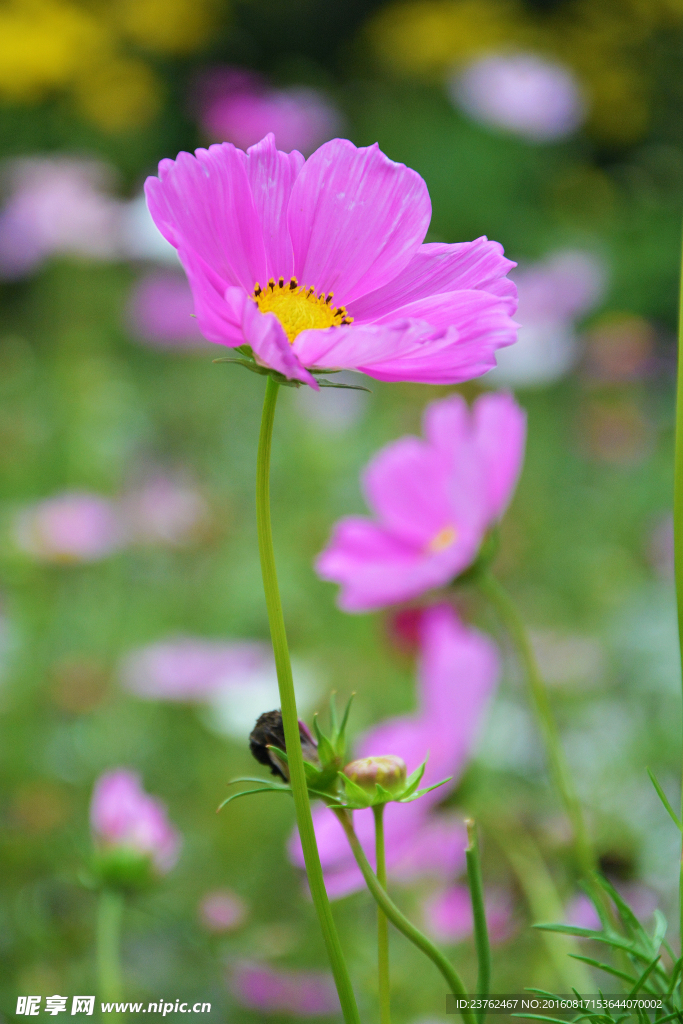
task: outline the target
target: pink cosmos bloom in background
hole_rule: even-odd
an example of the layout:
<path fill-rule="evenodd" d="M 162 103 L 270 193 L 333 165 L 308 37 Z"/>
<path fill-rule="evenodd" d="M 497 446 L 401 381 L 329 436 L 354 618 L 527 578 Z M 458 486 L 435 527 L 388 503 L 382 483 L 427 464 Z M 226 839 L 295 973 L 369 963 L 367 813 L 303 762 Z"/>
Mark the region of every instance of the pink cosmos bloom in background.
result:
<path fill-rule="evenodd" d="M 658 904 L 658 897 L 656 892 L 642 882 L 634 881 L 616 881 L 612 878 L 612 883 L 621 896 L 634 912 L 640 921 L 646 922 L 652 915 Z M 595 930 L 600 930 L 602 926 L 597 912 L 592 902 L 585 893 L 579 893 L 570 900 L 565 909 L 565 922 L 578 927 Z"/>
<path fill-rule="evenodd" d="M 322 143 L 338 134 L 341 124 L 340 114 L 327 98 L 316 90 L 304 87 L 271 89 L 259 75 L 237 68 L 215 68 L 203 76 L 196 91 L 202 128 L 211 139 L 218 142 L 227 141 L 244 150 L 257 143 L 269 133 L 273 133 L 276 145 L 283 151 L 298 150 L 307 155 Z"/>
<path fill-rule="evenodd" d="M 146 192 L 151 215 L 164 237 L 176 247 L 191 284 L 199 326 L 207 340 L 233 347 L 249 344 L 258 362 L 292 379 L 319 387 L 309 369 L 355 369 L 380 379 L 442 384 L 459 382 L 481 374 L 495 365 L 494 351 L 515 341 L 515 288 L 505 275 L 514 264 L 504 258 L 501 246 L 484 238 L 469 243 L 421 245 L 430 221 L 431 206 L 426 185 L 417 173 L 388 159 L 376 146 L 358 149 L 346 140 L 336 139 L 321 146 L 306 162 L 299 152 L 279 153 L 271 135 L 245 153 L 226 142 L 160 162 L 158 178 L 147 178 Z"/>
<path fill-rule="evenodd" d="M 525 437 L 525 414 L 510 395 L 485 393 L 477 399 L 469 411 L 464 398 L 456 394 L 427 406 L 424 418 L 425 440 L 407 436 L 383 448 L 364 470 L 363 484 L 366 500 L 377 520 L 354 516 L 343 518 L 336 526 L 329 544 L 317 559 L 316 570 L 322 578 L 342 585 L 338 605 L 347 612 L 364 612 L 415 597 L 429 589 L 447 584 L 473 562 L 487 530 L 501 517 L 513 493 L 523 460 Z"/>
<path fill-rule="evenodd" d="M 15 540 L 20 549 L 40 561 L 66 563 L 95 561 L 111 554 L 122 546 L 123 535 L 115 504 L 103 497 L 85 492 L 67 491 L 39 502 L 21 511 L 15 520 L 14 529 Z"/>
<path fill-rule="evenodd" d="M 42 261 L 54 253 L 72 253 L 92 258 L 111 259 L 118 255 L 120 247 L 120 216 L 125 203 L 109 194 L 114 172 L 106 165 L 97 161 L 63 157 L 41 157 L 11 161 L 6 165 L 5 175 L 9 189 L 9 199 L 0 214 L 0 277 L 7 279 L 18 278 L 33 271 Z"/>
<path fill-rule="evenodd" d="M 146 646 L 129 653 L 120 664 L 119 675 L 124 688 L 143 698 L 179 701 L 205 701 L 224 686 L 237 685 L 247 676 L 264 671 L 264 665 L 270 666 L 270 653 L 268 645 L 256 642 L 228 642 L 185 637 L 174 637 L 168 640 Z"/>
<path fill-rule="evenodd" d="M 124 849 L 142 856 L 148 856 L 159 874 L 166 874 L 177 862 L 181 842 L 179 834 L 168 820 L 165 807 L 161 801 L 147 794 L 142 788 L 138 774 L 125 769 L 121 768 L 104 773 L 98 780 L 93 791 L 90 812 L 91 827 L 96 845 L 102 850 Z"/>
<path fill-rule="evenodd" d="M 574 323 L 599 303 L 605 293 L 607 272 L 603 261 L 590 252 L 578 250 L 562 250 L 537 263 L 518 267 L 513 274 L 518 290 L 519 304 L 516 316 L 520 326 L 516 344 L 500 353 L 497 366 L 487 378 L 492 384 L 510 386 L 542 386 L 559 379 L 575 365 L 580 355 L 580 348 Z"/>
<path fill-rule="evenodd" d="M 464 885 L 453 885 L 430 896 L 421 905 L 426 928 L 439 942 L 455 944 L 468 937 L 473 932 L 473 920 L 471 899 L 468 887 Z M 489 936 L 493 944 L 501 943 L 506 940 L 512 932 L 512 910 L 509 898 L 502 892 L 492 892 L 485 895 L 485 906 Z"/>
<path fill-rule="evenodd" d="M 247 961 L 239 961 L 232 965 L 229 974 L 229 985 L 234 998 L 242 1005 L 263 1014 L 280 1014 L 296 1016 L 322 1016 L 339 1014 L 339 1001 L 331 974 L 324 971 L 276 970 L 266 964 Z"/>
<path fill-rule="evenodd" d="M 159 544 L 180 547 L 188 544 L 197 539 L 210 519 L 209 506 L 202 493 L 188 481 L 180 477 L 171 477 L 158 472 L 126 494 L 121 503 L 121 512 L 129 539 L 141 543 Z"/>
<path fill-rule="evenodd" d="M 207 893 L 201 900 L 199 906 L 199 919 L 204 928 L 213 933 L 223 933 L 235 930 L 243 924 L 247 917 L 248 909 L 244 901 L 235 893 L 228 889 L 220 889 Z"/>
<path fill-rule="evenodd" d="M 453 781 L 411 804 L 388 803 L 384 816 L 389 877 L 406 882 L 430 874 L 446 882 L 463 869 L 466 837 L 461 817 L 434 813 L 432 808 L 453 789 L 470 756 L 499 675 L 499 661 L 495 647 L 488 638 L 463 624 L 449 605 L 432 606 L 423 613 L 420 630 L 421 646 L 418 675 L 418 709 L 416 714 L 390 719 L 363 736 L 356 746 L 356 758 L 390 753 L 402 757 L 411 772 L 429 755 L 423 782 L 428 786 L 451 775 Z M 314 825 L 328 892 L 334 899 L 361 888 L 364 884 L 339 822 L 327 807 L 314 811 Z M 354 812 L 355 828 L 370 860 L 374 862 L 374 828 L 372 810 Z M 297 865 L 304 866 L 300 843 L 296 833 L 290 841 L 290 855 Z"/>
<path fill-rule="evenodd" d="M 581 90 L 573 74 L 567 67 L 533 53 L 492 54 L 479 58 L 452 78 L 448 86 L 449 94 L 454 103 L 473 119 L 486 125 L 501 128 L 533 142 L 548 142 L 563 138 L 574 132 L 585 119 L 586 109 Z"/>
<path fill-rule="evenodd" d="M 133 336 L 151 345 L 165 348 L 200 349 L 207 347 L 206 339 L 202 336 L 193 313 L 194 305 L 191 291 L 183 272 L 155 271 L 147 274 L 137 281 L 129 295 L 125 316 L 126 325 Z"/>

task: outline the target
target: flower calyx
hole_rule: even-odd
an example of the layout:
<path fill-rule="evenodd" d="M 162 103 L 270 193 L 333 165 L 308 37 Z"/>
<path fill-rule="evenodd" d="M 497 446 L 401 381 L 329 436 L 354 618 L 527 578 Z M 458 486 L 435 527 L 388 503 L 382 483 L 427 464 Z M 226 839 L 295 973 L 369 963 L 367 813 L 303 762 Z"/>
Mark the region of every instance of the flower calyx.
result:
<path fill-rule="evenodd" d="M 383 805 L 389 802 L 409 803 L 450 781 L 450 777 L 428 787 L 418 788 L 426 767 L 427 759 L 408 776 L 405 764 L 401 758 L 395 755 L 381 755 L 356 760 L 346 766 L 341 776 L 344 787 L 344 795 L 333 805 L 350 810 L 357 810 Z"/>
<path fill-rule="evenodd" d="M 239 356 L 227 356 L 214 359 L 212 363 L 228 363 L 240 365 L 254 373 L 272 377 L 275 381 L 283 386 L 297 388 L 303 386 L 303 382 L 294 379 L 290 379 L 273 369 L 258 363 L 249 345 L 242 345 L 233 350 Z M 333 388 L 366 391 L 371 394 L 371 389 L 360 385 L 341 383 L 320 379 L 316 382 L 322 388 Z M 333 369 L 311 368 L 309 372 L 317 377 L 321 374 L 333 374 L 341 371 Z"/>

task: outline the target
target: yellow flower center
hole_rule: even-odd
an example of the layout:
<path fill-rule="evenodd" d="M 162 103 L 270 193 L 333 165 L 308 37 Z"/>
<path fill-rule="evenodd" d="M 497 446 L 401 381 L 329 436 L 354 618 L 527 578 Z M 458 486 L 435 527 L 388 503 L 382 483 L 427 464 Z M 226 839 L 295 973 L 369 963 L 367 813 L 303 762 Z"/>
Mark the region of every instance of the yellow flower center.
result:
<path fill-rule="evenodd" d="M 322 329 L 351 323 L 354 319 L 348 315 L 344 307 L 334 307 L 332 303 L 333 293 L 316 295 L 314 287 L 299 287 L 296 278 L 292 278 L 286 286 L 282 277 L 276 283 L 272 278 L 264 290 L 257 281 L 252 297 L 261 313 L 273 312 L 280 321 L 291 344 L 302 331 L 312 329 Z"/>
<path fill-rule="evenodd" d="M 432 553 L 437 553 L 445 550 L 453 545 L 457 539 L 458 535 L 456 529 L 452 526 L 446 526 L 437 533 L 428 544 L 428 550 Z"/>

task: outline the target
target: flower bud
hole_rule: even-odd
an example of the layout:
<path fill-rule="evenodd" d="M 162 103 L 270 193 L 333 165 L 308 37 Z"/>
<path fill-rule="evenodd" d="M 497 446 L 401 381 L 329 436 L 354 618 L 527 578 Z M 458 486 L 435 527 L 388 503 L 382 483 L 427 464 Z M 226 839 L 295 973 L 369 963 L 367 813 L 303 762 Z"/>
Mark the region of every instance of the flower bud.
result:
<path fill-rule="evenodd" d="M 373 792 L 377 783 L 392 794 L 398 794 L 406 785 L 406 765 L 402 758 L 396 755 L 381 755 L 358 759 L 348 764 L 343 771 L 348 778 L 367 792 Z"/>
<path fill-rule="evenodd" d="M 249 740 L 250 751 L 256 760 L 270 768 L 273 775 L 279 775 L 289 782 L 289 772 L 287 764 L 270 748 L 275 747 L 286 752 L 286 745 L 281 711 L 277 710 L 262 714 L 258 719 L 250 735 Z M 319 762 L 316 744 L 306 724 L 299 719 L 299 733 L 304 759 L 317 766 Z"/>

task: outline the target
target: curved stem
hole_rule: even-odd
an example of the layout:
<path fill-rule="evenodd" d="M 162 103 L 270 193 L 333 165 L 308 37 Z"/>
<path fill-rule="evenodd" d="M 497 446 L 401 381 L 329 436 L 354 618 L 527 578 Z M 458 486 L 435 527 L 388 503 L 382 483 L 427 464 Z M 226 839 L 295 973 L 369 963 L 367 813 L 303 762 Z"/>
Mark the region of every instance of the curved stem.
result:
<path fill-rule="evenodd" d="M 319 920 L 346 1024 L 361 1024 L 349 975 L 334 922 L 325 887 L 312 819 L 303 762 L 291 665 L 275 565 L 270 510 L 270 454 L 275 408 L 280 384 L 268 376 L 265 392 L 257 460 L 256 505 L 258 538 L 264 589 L 277 674 L 292 793 L 311 895 Z"/>
<path fill-rule="evenodd" d="M 592 883 L 591 874 L 595 867 L 595 860 L 579 799 L 574 789 L 561 745 L 557 728 L 550 706 L 547 693 L 525 625 L 514 603 L 498 580 L 487 572 L 478 579 L 478 586 L 494 606 L 502 623 L 510 636 L 527 677 L 538 722 L 544 741 L 552 777 L 573 829 L 577 861 L 583 875 Z"/>
<path fill-rule="evenodd" d="M 472 905 L 475 943 L 478 963 L 477 996 L 488 996 L 490 990 L 491 968 L 491 956 L 484 902 L 482 880 L 476 824 L 471 818 L 465 821 L 468 835 L 468 845 L 465 852 L 466 858 L 468 882 Z M 482 1010 L 477 1014 L 479 1024 L 483 1024 L 487 1011 Z"/>
<path fill-rule="evenodd" d="M 679 643 L 681 651 L 681 662 L 683 666 L 683 264 L 681 270 L 679 306 L 678 355 L 676 411 L 674 468 L 674 561 Z M 679 890 L 680 912 L 680 936 L 683 944 L 683 849 L 681 857 Z M 683 815 L 683 779 L 682 778 L 681 809 Z"/>
<path fill-rule="evenodd" d="M 379 906 L 394 925 L 399 930 L 415 945 L 430 958 L 445 979 L 452 994 L 457 997 L 467 997 L 466 988 L 453 966 L 434 944 L 413 925 L 395 905 L 379 882 L 369 863 L 355 832 L 350 816 L 345 810 L 334 810 L 343 828 L 367 886 Z M 469 1009 L 460 1009 L 461 1014 L 466 1024 L 477 1024 L 474 1012 Z"/>
<path fill-rule="evenodd" d="M 378 970 L 380 1017 L 380 1024 L 391 1024 L 390 1009 L 390 984 L 388 938 L 388 921 L 384 912 L 379 905 L 377 910 L 378 922 Z M 379 883 L 386 892 L 387 883 L 383 819 L 384 803 L 373 807 L 375 824 L 376 873 Z"/>
<path fill-rule="evenodd" d="M 124 898 L 120 892 L 109 888 L 103 888 L 100 893 L 97 913 L 96 936 L 96 949 L 99 999 L 106 1002 L 116 1002 L 121 1000 L 122 992 L 122 979 L 120 959 L 120 944 L 121 922 Z"/>

